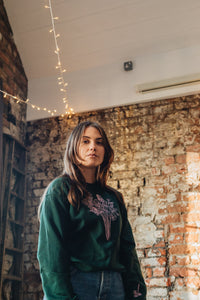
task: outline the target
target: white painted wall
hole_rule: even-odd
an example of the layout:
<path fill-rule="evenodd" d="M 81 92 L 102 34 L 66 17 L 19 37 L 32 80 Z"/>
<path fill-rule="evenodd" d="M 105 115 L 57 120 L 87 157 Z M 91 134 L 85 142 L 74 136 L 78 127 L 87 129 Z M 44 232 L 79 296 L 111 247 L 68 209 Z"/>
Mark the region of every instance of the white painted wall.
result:
<path fill-rule="evenodd" d="M 77 112 L 87 111 L 126 104 L 131 104 L 138 103 L 145 101 L 167 98 L 179 95 L 191 94 L 200 92 L 200 84 L 170 89 L 148 94 L 139 94 L 137 91 L 137 85 L 144 83 L 185 76 L 189 75 L 198 74 L 200 79 L 200 44 L 193 47 L 189 47 L 147 56 L 134 57 L 134 52 L 132 57 L 127 57 L 122 61 L 91 69 L 74 72 L 65 74 L 65 78 L 68 83 L 68 96 L 70 106 Z M 35 79 L 29 81 L 29 97 L 31 102 L 39 106 L 46 101 L 46 107 L 50 109 L 57 109 L 57 115 L 64 113 L 64 105 L 62 101 L 62 96 L 57 83 L 57 77 Z M 29 105 L 27 120 L 49 117 L 49 115 L 45 112 L 34 110 Z M 133 60 L 135 68 L 131 71 L 125 72 L 123 69 L 123 61 Z"/>

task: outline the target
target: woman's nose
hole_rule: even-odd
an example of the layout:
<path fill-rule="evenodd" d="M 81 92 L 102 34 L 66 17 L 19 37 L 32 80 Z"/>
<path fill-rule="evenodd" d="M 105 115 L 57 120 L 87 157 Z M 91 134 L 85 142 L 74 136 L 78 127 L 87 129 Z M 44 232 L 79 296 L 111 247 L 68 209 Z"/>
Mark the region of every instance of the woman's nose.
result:
<path fill-rule="evenodd" d="M 90 144 L 90 149 L 93 150 L 95 149 L 95 144 L 93 143 Z"/>

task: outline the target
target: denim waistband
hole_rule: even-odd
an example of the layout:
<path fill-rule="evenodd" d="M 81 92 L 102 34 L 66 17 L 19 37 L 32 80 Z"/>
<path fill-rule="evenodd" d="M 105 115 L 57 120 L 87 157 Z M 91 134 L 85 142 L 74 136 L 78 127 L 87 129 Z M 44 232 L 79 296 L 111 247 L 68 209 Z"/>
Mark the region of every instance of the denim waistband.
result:
<path fill-rule="evenodd" d="M 121 274 L 117 272 L 105 270 L 106 271 L 88 272 L 84 272 L 72 267 L 71 270 L 71 281 L 73 289 L 79 300 L 124 300 L 124 289 Z"/>

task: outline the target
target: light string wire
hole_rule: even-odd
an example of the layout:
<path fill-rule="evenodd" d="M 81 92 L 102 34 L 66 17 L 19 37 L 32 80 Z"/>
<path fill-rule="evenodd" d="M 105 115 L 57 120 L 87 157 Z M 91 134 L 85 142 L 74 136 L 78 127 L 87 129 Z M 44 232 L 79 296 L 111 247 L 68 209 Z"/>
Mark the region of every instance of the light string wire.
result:
<path fill-rule="evenodd" d="M 39 111 L 45 111 L 53 116 L 57 112 L 56 109 L 52 110 L 49 109 L 45 107 L 41 107 L 31 103 L 29 99 L 23 100 L 20 98 L 16 96 L 12 95 L 5 91 L 0 89 L 0 91 L 3 95 L 3 98 L 7 99 L 10 98 L 15 101 L 17 102 L 15 103 L 25 103 L 29 105 L 34 109 L 38 110 Z"/>
<path fill-rule="evenodd" d="M 47 8 L 51 11 L 50 12 L 52 27 L 49 32 L 52 33 L 53 33 L 54 37 L 55 45 L 55 53 L 57 56 L 57 62 L 56 69 L 58 69 L 59 70 L 58 85 L 60 85 L 60 91 L 63 92 L 63 96 L 62 100 L 65 105 L 65 114 L 67 114 L 70 118 L 74 112 L 73 108 L 69 107 L 67 92 L 66 86 L 67 88 L 68 84 L 64 79 L 63 73 L 67 72 L 65 71 L 67 70 L 62 67 L 60 53 L 60 49 L 58 45 L 58 39 L 60 36 L 61 35 L 56 33 L 55 24 L 55 20 L 56 20 L 60 19 L 58 17 L 54 17 L 51 1 L 52 0 L 49 0 L 49 5 L 45 5 L 45 8 Z M 64 116 L 63 114 L 60 116 Z"/>
<path fill-rule="evenodd" d="M 69 119 L 74 113 L 74 112 L 73 108 L 70 108 L 68 103 L 67 92 L 66 88 L 68 84 L 65 82 L 63 74 L 64 73 L 66 72 L 66 69 L 63 69 L 62 66 L 59 52 L 60 50 L 58 46 L 57 38 L 60 37 L 60 34 L 56 34 L 55 25 L 54 19 L 55 20 L 59 19 L 58 18 L 53 16 L 53 12 L 51 2 L 51 0 L 49 0 L 49 6 L 45 6 L 45 8 L 49 8 L 50 10 L 51 19 L 52 23 L 52 29 L 49 31 L 54 33 L 54 37 L 56 49 L 55 52 L 57 54 L 58 62 L 56 68 L 57 70 L 58 68 L 60 72 L 60 76 L 58 78 L 58 84 L 61 85 L 60 91 L 64 93 L 64 95 L 62 99 L 64 104 L 65 104 L 65 114 L 61 114 L 61 116 L 68 115 Z M 15 103 L 25 103 L 30 106 L 32 107 L 30 108 L 40 111 L 45 111 L 53 116 L 54 116 L 57 111 L 56 109 L 49 109 L 45 107 L 41 107 L 37 105 L 31 103 L 30 99 L 23 100 L 17 96 L 10 94 L 6 91 L 0 89 L 0 93 L 2 93 L 4 98 L 8 100 L 11 98 L 13 100 L 17 102 Z"/>

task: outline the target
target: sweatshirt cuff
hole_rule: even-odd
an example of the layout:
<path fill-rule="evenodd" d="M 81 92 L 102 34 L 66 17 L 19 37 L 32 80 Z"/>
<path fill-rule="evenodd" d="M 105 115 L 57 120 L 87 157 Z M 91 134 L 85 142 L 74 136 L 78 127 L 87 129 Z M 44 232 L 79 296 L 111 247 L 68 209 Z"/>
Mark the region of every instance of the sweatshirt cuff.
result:
<path fill-rule="evenodd" d="M 41 270 L 41 276 L 43 289 L 46 299 L 47 300 L 78 300 L 78 298 L 73 291 L 73 289 L 70 281 L 70 277 L 68 273 L 62 273 L 52 272 Z"/>

